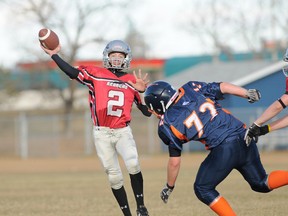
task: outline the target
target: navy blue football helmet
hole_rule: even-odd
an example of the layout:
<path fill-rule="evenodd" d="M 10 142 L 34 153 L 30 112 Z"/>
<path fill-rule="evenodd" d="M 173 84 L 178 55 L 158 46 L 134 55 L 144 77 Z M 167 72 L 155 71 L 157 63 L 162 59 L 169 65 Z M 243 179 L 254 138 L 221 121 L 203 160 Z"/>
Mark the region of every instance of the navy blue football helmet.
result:
<path fill-rule="evenodd" d="M 165 113 L 165 112 L 173 102 L 178 95 L 178 92 L 168 83 L 164 81 L 155 81 L 148 86 L 144 94 L 144 100 L 147 107 L 151 110 L 155 111 L 156 113 L 161 115 Z"/>

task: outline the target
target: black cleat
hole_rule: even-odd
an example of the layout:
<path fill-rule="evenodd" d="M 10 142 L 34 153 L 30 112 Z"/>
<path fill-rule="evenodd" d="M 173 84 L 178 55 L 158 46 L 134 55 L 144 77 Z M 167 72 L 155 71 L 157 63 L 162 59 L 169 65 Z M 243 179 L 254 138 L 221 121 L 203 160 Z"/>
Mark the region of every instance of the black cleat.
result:
<path fill-rule="evenodd" d="M 149 216 L 149 214 L 145 206 L 143 205 L 144 206 L 139 206 L 141 207 L 136 210 L 137 216 Z"/>

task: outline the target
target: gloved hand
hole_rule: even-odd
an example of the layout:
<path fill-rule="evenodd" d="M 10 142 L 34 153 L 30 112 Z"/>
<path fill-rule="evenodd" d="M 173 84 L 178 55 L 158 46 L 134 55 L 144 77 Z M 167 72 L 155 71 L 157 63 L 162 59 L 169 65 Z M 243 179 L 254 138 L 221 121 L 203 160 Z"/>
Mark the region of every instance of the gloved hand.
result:
<path fill-rule="evenodd" d="M 247 91 L 248 101 L 249 103 L 253 103 L 260 100 L 261 96 L 260 91 L 259 91 L 256 89 L 250 89 Z"/>
<path fill-rule="evenodd" d="M 253 123 L 246 131 L 244 138 L 245 141 L 247 146 L 249 146 L 253 138 L 254 139 L 256 143 L 258 141 L 258 137 L 262 135 L 264 135 L 268 133 L 270 129 L 269 130 L 269 125 L 265 125 L 260 127 L 260 126 L 255 123 Z"/>
<path fill-rule="evenodd" d="M 172 187 L 167 184 L 169 183 L 166 183 L 160 194 L 160 198 L 162 199 L 164 203 L 167 203 L 168 201 L 168 199 L 174 188 L 174 186 Z"/>

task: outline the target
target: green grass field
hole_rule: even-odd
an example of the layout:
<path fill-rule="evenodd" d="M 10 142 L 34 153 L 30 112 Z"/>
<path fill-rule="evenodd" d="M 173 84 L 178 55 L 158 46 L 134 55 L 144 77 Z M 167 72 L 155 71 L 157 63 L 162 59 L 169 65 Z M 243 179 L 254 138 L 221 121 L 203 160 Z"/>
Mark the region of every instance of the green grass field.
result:
<path fill-rule="evenodd" d="M 47 159 L 31 159 L 25 160 L 4 158 L 0 158 L 0 216 L 103 216 L 121 216 L 120 210 L 113 196 L 107 180 L 107 176 L 103 171 L 96 154 L 95 157 Z M 196 172 L 202 160 L 206 155 L 207 153 L 187 153 L 183 155 L 181 169 L 175 189 L 166 205 L 159 199 L 159 194 L 166 180 L 166 164 L 168 156 L 164 154 L 153 156 L 141 156 L 141 163 L 144 179 L 145 201 L 151 216 L 198 216 L 215 215 L 208 207 L 200 202 L 194 194 L 193 187 Z M 239 216 L 249 216 L 286 216 L 288 211 L 288 186 L 274 191 L 268 194 L 254 193 L 236 170 L 219 186 L 218 190 L 230 203 Z M 288 169 L 288 152 L 267 152 L 261 153 L 263 163 L 267 172 L 277 169 Z M 135 216 L 135 201 L 131 190 L 129 176 L 123 167 L 125 186 L 132 211 Z"/>

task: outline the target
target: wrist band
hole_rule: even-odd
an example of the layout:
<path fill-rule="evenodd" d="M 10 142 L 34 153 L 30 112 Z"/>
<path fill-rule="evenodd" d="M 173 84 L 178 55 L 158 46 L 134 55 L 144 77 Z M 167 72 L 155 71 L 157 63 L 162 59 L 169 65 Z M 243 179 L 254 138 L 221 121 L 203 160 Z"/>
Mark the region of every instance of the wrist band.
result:
<path fill-rule="evenodd" d="M 286 106 L 281 99 L 280 97 L 278 100 L 278 101 L 282 106 L 284 110 L 286 107 Z"/>

